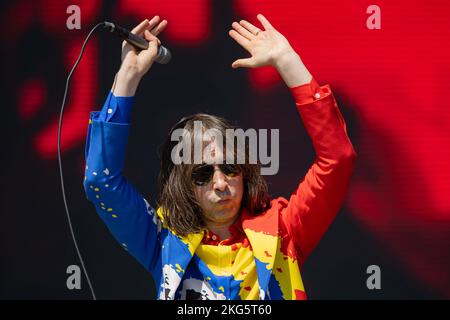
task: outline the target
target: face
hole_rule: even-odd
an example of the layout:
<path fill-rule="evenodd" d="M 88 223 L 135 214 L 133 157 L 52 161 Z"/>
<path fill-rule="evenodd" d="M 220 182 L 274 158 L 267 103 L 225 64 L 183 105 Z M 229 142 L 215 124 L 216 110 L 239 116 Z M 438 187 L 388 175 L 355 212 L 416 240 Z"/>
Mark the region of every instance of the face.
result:
<path fill-rule="evenodd" d="M 244 189 L 242 173 L 235 170 L 236 166 L 221 165 L 213 164 L 211 165 L 202 165 L 193 171 L 198 173 L 199 180 L 204 181 L 201 185 L 194 184 L 195 195 L 203 211 L 205 224 L 224 224 L 232 222 L 238 216 Z M 214 155 L 214 148 L 211 148 L 211 155 Z"/>

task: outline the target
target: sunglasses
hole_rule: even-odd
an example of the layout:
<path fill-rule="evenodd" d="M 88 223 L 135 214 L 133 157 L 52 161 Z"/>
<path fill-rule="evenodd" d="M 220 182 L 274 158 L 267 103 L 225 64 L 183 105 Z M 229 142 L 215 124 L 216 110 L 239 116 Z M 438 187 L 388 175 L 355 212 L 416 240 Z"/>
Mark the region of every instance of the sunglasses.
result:
<path fill-rule="evenodd" d="M 197 167 L 192 171 L 192 180 L 196 186 L 203 186 L 209 183 L 214 175 L 215 170 L 214 165 L 205 164 Z M 229 177 L 234 177 L 240 174 L 241 170 L 239 166 L 235 164 L 219 164 L 220 171 Z"/>

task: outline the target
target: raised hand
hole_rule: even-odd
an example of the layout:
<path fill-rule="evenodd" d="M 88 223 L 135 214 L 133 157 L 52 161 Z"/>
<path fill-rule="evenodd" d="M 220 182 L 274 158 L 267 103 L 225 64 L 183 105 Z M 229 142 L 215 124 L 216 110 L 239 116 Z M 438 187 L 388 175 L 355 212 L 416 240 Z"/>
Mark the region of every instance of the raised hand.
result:
<path fill-rule="evenodd" d="M 232 66 L 233 68 L 244 67 L 248 67 L 252 68 L 269 65 L 273 66 L 285 55 L 292 54 L 294 51 L 286 38 L 273 27 L 270 23 L 262 14 L 258 14 L 257 18 L 261 23 L 264 28 L 264 31 L 249 22 L 245 20 L 241 20 L 239 23 L 235 22 L 232 23 L 233 30 L 229 30 L 229 35 L 239 44 L 251 54 L 250 58 L 239 59 L 233 62 Z"/>
<path fill-rule="evenodd" d="M 250 68 L 254 68 L 264 66 L 272 66 L 276 68 L 287 85 L 291 87 L 309 83 L 312 77 L 306 68 L 298 55 L 293 49 L 286 38 L 274 28 L 271 24 L 262 14 L 258 14 L 257 18 L 261 23 L 264 29 L 263 30 L 248 22 L 242 19 L 239 23 L 235 22 L 231 23 L 233 29 L 229 31 L 229 35 L 239 44 L 251 54 L 251 57 L 239 59 L 232 63 L 233 68 L 245 67 Z"/>
<path fill-rule="evenodd" d="M 133 96 L 135 93 L 141 79 L 148 71 L 156 58 L 160 42 L 157 37 L 167 26 L 167 20 L 163 20 L 161 21 L 159 16 L 154 16 L 150 21 L 147 19 L 143 21 L 131 31 L 133 33 L 137 35 L 142 36 L 149 42 L 149 47 L 145 50 L 139 50 L 125 41 L 122 44 L 122 55 L 121 53 L 122 64 L 114 82 L 112 90 L 116 96 Z"/>
<path fill-rule="evenodd" d="M 149 48 L 145 50 L 139 50 L 125 41 L 122 44 L 122 66 L 128 68 L 134 68 L 135 71 L 142 76 L 147 72 L 156 58 L 160 41 L 157 37 L 167 26 L 167 20 L 160 21 L 160 16 L 154 16 L 150 21 L 146 19 L 133 29 L 131 32 L 137 35 L 144 37 L 149 43 Z"/>

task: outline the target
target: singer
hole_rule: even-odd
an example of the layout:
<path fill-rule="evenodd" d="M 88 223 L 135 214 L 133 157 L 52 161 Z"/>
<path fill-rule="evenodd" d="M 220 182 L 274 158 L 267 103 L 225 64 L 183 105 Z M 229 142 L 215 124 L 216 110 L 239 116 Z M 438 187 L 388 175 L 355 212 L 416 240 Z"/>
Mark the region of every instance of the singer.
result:
<path fill-rule="evenodd" d="M 228 35 L 251 54 L 249 58 L 239 59 L 232 63 L 233 68 L 271 66 L 277 70 L 293 95 L 298 111 L 315 149 L 316 159 L 290 198 L 270 198 L 259 165 L 210 163 L 194 164 L 173 164 L 170 153 L 177 141 L 171 141 L 171 132 L 180 128 L 192 132 L 195 121 L 201 121 L 205 129 L 215 128 L 222 133 L 233 127 L 226 120 L 212 115 L 198 114 L 184 118 L 173 127 L 163 147 L 159 179 L 159 193 L 155 210 L 122 174 L 129 129 L 131 107 L 139 82 L 152 66 L 160 44 L 157 36 L 167 27 L 167 21 L 156 16 L 139 24 L 132 32 L 145 38 L 149 43 L 148 49 L 139 51 L 124 41 L 122 49 L 122 64 L 116 76 L 110 93 L 101 111 L 92 112 L 89 120 L 86 148 L 86 167 L 84 186 L 87 197 L 119 243 L 151 273 L 156 284 L 158 298 L 167 300 L 180 299 L 307 299 L 300 272 L 302 265 L 330 225 L 345 198 L 356 155 L 346 131 L 346 126 L 329 85 L 320 86 L 312 76 L 285 37 L 276 30 L 261 13 L 257 17 L 262 25 L 262 29 L 246 21 L 234 22 Z M 214 151 L 221 150 L 212 139 L 202 143 L 214 157 Z"/>

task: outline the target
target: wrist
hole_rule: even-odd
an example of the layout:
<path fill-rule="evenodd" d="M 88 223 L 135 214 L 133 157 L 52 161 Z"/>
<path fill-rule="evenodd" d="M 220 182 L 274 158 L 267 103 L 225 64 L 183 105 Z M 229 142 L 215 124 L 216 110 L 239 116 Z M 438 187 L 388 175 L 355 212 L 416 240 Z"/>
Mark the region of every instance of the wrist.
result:
<path fill-rule="evenodd" d="M 121 67 L 117 74 L 116 82 L 113 88 L 113 94 L 116 96 L 120 96 L 125 97 L 134 96 L 138 86 L 142 77 L 138 72 L 131 67 Z"/>
<path fill-rule="evenodd" d="M 126 65 L 122 64 L 117 74 L 124 80 L 125 80 L 133 82 L 140 82 L 140 81 L 143 76 L 142 72 L 141 72 L 137 66 L 133 65 Z"/>
<path fill-rule="evenodd" d="M 281 56 L 275 61 L 275 67 L 287 85 L 288 87 L 292 87 L 309 83 L 313 77 L 303 63 L 300 57 L 296 52 L 292 50 Z"/>
<path fill-rule="evenodd" d="M 281 72 L 288 69 L 294 65 L 299 63 L 300 62 L 301 64 L 301 60 L 299 56 L 295 51 L 291 50 L 284 53 L 278 56 L 274 59 L 274 67 L 280 72 Z"/>

